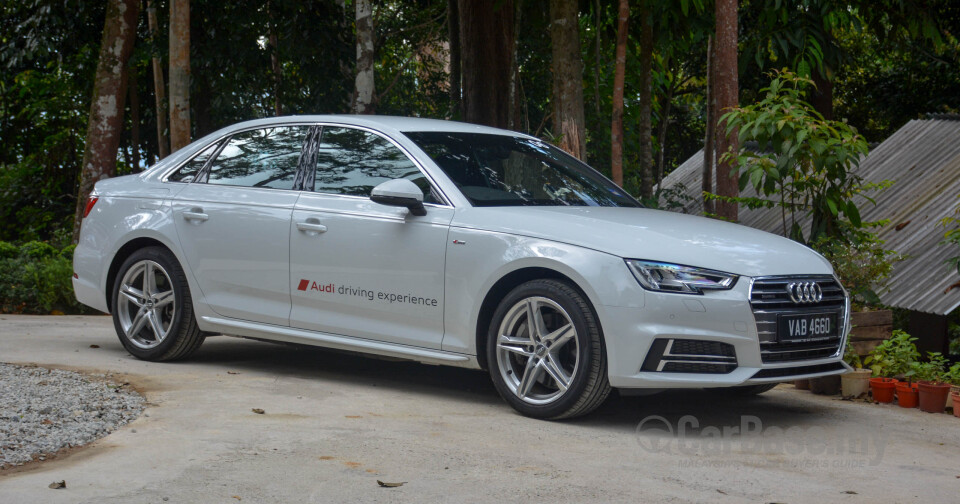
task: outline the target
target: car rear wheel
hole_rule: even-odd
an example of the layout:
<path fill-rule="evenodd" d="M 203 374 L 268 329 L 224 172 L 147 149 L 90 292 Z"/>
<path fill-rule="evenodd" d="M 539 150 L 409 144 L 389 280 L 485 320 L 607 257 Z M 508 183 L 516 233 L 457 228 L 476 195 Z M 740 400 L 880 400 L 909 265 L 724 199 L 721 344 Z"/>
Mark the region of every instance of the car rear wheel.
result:
<path fill-rule="evenodd" d="M 128 352 L 140 359 L 152 361 L 166 361 L 184 358 L 193 353 L 205 339 L 196 322 L 189 288 L 183 271 L 175 257 L 166 249 L 158 247 L 148 247 L 137 251 L 125 260 L 120 269 L 113 287 L 113 320 L 119 339 Z"/>
<path fill-rule="evenodd" d="M 518 286 L 502 300 L 493 316 L 487 340 L 487 353 L 491 377 L 500 395 L 521 414 L 537 418 L 560 419 L 584 415 L 596 409 L 610 393 L 602 337 L 593 310 L 580 293 L 565 282 L 544 279 L 531 281 Z"/>

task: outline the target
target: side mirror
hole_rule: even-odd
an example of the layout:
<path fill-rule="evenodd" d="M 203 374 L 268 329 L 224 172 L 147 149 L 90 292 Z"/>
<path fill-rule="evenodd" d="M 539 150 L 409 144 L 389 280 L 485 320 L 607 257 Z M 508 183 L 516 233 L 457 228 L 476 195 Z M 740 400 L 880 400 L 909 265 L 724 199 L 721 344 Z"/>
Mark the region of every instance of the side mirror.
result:
<path fill-rule="evenodd" d="M 395 179 L 384 182 L 373 188 L 371 192 L 370 199 L 375 202 L 384 205 L 405 207 L 409 209 L 412 215 L 417 216 L 423 216 L 427 213 L 423 203 L 423 194 L 421 190 L 417 185 L 410 181 L 405 179 Z"/>

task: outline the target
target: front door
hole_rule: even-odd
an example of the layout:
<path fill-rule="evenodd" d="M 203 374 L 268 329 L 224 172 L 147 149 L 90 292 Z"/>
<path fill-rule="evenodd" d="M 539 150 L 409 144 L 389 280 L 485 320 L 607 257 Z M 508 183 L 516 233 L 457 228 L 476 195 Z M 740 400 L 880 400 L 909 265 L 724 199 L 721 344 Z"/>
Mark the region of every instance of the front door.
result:
<path fill-rule="evenodd" d="M 437 202 L 428 180 L 405 154 L 385 137 L 364 130 L 342 127 L 324 127 L 316 151 L 316 175 L 307 178 L 304 190 L 294 209 L 290 231 L 290 278 L 292 305 L 289 324 L 294 327 L 387 342 L 439 349 L 443 334 L 444 276 L 445 246 L 454 208 Z M 410 215 L 408 209 L 381 205 L 368 200 L 371 189 L 378 184 L 396 178 L 407 178 L 424 189 L 427 215 L 420 217 Z"/>

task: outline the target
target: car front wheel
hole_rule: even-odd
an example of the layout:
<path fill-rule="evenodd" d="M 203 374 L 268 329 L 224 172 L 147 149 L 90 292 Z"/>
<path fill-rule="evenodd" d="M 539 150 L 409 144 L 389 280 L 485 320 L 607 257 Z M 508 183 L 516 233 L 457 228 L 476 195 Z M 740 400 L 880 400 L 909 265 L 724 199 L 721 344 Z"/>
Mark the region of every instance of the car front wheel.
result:
<path fill-rule="evenodd" d="M 487 340 L 487 353 L 491 377 L 500 395 L 521 414 L 537 418 L 560 419 L 584 415 L 596 409 L 610 393 L 602 336 L 593 310 L 580 293 L 566 282 L 544 279 L 531 281 L 517 287 L 502 300 L 493 316 Z"/>
<path fill-rule="evenodd" d="M 166 361 L 184 358 L 193 353 L 205 339 L 196 322 L 188 285 L 183 271 L 178 261 L 168 250 L 158 247 L 148 247 L 135 252 L 125 260 L 120 269 L 113 287 L 113 320 L 119 339 L 128 352 L 140 359 L 152 361 Z"/>

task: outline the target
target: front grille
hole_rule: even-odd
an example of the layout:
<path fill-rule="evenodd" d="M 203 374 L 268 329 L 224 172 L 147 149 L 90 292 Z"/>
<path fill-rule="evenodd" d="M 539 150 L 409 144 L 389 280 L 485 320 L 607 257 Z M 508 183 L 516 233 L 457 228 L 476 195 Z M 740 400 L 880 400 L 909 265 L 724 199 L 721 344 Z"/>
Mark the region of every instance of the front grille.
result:
<path fill-rule="evenodd" d="M 756 321 L 762 361 L 766 363 L 775 363 L 817 359 L 830 357 L 839 354 L 843 329 L 846 325 L 846 297 L 840 285 L 832 276 L 821 275 L 817 276 L 792 276 L 762 277 L 754 280 L 751 290 L 750 301 Z M 835 338 L 812 342 L 780 342 L 777 332 L 778 326 L 778 315 L 785 315 L 809 313 L 828 313 L 837 312 L 838 334 Z M 795 303 L 791 298 L 787 288 L 792 282 L 815 282 L 819 287 L 823 295 L 819 302 L 805 303 Z"/>

